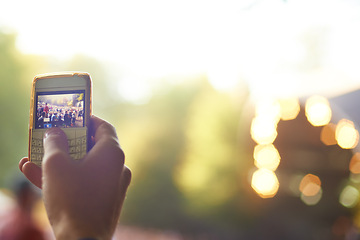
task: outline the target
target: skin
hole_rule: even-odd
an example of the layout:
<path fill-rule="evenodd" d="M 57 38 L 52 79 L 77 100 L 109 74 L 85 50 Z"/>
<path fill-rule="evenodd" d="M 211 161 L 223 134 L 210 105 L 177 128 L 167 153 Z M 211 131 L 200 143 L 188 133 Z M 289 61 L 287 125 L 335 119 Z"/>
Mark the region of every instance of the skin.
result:
<path fill-rule="evenodd" d="M 107 122 L 92 115 L 90 128 L 95 144 L 83 159 L 75 161 L 70 157 L 67 138 L 64 132 L 59 128 L 48 129 L 44 137 L 44 155 L 42 169 L 25 158 L 20 160 L 19 167 L 23 174 L 35 185 L 43 189 L 43 199 L 50 223 L 57 239 L 78 239 L 88 237 L 99 239 L 111 239 L 117 225 L 125 195 L 131 180 L 131 172 L 124 164 L 124 154 L 119 144 L 114 127 Z"/>

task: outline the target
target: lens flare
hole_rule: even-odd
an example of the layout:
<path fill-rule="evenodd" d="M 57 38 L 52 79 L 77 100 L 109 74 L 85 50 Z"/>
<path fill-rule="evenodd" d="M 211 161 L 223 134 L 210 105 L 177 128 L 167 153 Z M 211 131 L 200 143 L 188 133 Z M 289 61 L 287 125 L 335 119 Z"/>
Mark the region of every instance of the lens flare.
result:
<path fill-rule="evenodd" d="M 274 172 L 270 170 L 262 168 L 255 171 L 252 177 L 252 181 L 251 184 L 252 188 L 256 191 L 259 196 L 263 198 L 270 198 L 275 196 L 278 190 L 279 186 L 279 182 Z"/>
<path fill-rule="evenodd" d="M 323 126 L 329 123 L 331 119 L 332 113 L 328 100 L 324 97 L 318 96 L 314 96 L 309 98 L 306 102 L 305 107 L 306 116 L 309 122 L 314 126 Z"/>
<path fill-rule="evenodd" d="M 275 171 L 279 165 L 280 161 L 280 155 L 278 151 L 273 144 L 268 144 L 270 145 L 257 145 L 254 150 L 254 163 L 256 167 L 261 168 L 265 168 L 270 170 Z"/>

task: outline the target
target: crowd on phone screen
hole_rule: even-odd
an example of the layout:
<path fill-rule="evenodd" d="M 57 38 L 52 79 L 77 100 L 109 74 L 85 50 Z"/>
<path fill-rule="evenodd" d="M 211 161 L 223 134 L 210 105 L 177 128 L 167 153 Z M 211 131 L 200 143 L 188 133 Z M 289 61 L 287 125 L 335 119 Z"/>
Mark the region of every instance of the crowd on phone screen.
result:
<path fill-rule="evenodd" d="M 45 128 L 46 124 L 51 124 L 51 127 L 74 127 L 77 120 L 83 120 L 83 108 L 79 107 L 57 106 L 46 103 L 44 104 L 38 103 L 36 128 Z"/>

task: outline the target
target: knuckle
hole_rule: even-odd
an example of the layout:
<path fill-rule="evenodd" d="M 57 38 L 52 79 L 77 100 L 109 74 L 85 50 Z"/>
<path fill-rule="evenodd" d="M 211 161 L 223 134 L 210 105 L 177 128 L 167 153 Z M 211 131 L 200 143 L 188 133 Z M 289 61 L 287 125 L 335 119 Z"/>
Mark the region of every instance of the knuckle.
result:
<path fill-rule="evenodd" d="M 101 128 L 108 132 L 116 133 L 116 131 L 115 127 L 111 124 L 105 121 L 98 127 Z"/>
<path fill-rule="evenodd" d="M 122 165 L 124 165 L 125 159 L 125 154 L 123 150 L 121 148 L 116 138 L 109 138 L 104 141 L 104 145 L 108 146 L 107 147 L 108 152 L 112 159 L 113 158 L 122 168 Z"/>
<path fill-rule="evenodd" d="M 124 178 L 129 184 L 132 178 L 132 173 L 130 169 L 126 166 L 124 166 L 123 175 L 124 173 Z"/>

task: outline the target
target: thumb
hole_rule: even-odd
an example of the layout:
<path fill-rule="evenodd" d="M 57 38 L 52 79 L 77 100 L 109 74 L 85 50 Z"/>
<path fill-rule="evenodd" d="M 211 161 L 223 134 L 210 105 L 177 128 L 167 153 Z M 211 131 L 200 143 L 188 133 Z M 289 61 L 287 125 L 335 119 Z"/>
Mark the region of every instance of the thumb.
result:
<path fill-rule="evenodd" d="M 47 155 L 53 154 L 55 152 L 60 151 L 66 153 L 68 153 L 68 146 L 67 137 L 65 133 L 59 128 L 50 128 L 45 132 L 44 139 L 44 157 Z"/>
<path fill-rule="evenodd" d="M 69 150 L 67 138 L 66 134 L 59 128 L 52 128 L 45 131 L 43 146 L 44 144 L 44 154 L 42 166 L 43 166 L 43 175 L 51 174 L 51 172 L 56 172 L 60 171 L 63 166 L 70 161 Z"/>

